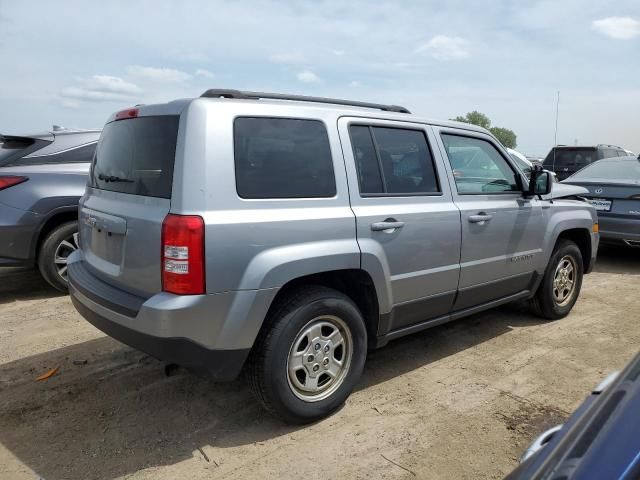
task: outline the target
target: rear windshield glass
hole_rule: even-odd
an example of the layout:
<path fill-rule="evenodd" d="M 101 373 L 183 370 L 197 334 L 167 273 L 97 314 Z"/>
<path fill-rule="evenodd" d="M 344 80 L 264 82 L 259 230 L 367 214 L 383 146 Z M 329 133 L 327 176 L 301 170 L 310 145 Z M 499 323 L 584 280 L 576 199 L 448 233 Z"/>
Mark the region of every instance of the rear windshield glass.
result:
<path fill-rule="evenodd" d="M 279 198 L 313 198 L 332 197 L 337 193 L 327 130 L 322 122 L 315 120 L 280 118 L 262 118 L 243 117 L 235 119 L 234 132 L 236 185 L 240 197 L 250 199 Z"/>
<path fill-rule="evenodd" d="M 17 160 L 12 161 L 8 166 L 40 165 L 55 164 L 82 163 L 89 163 L 92 161 L 96 147 L 96 143 L 92 143 L 90 144 L 67 150 L 47 155 L 40 155 L 24 157 Z"/>
<path fill-rule="evenodd" d="M 158 116 L 156 117 L 144 117 L 115 121 L 106 125 L 98 143 L 91 175 L 91 185 L 99 189 L 144 196 L 170 198 L 173 175 L 179 116 Z"/>
<path fill-rule="evenodd" d="M 26 137 L 0 137 L 0 166 L 8 166 L 14 163 L 16 160 L 36 151 L 51 143 L 50 141 L 30 138 Z"/>
<path fill-rule="evenodd" d="M 623 160 L 605 161 L 597 162 L 575 174 L 570 178 L 577 180 L 595 179 L 600 180 L 614 180 L 622 182 L 626 181 L 630 182 L 640 182 L 640 160 L 633 158 L 630 160 Z"/>
<path fill-rule="evenodd" d="M 551 150 L 544 162 L 545 167 L 553 169 L 567 169 L 573 171 L 579 170 L 597 160 L 597 153 L 596 149 L 590 148 L 559 148 Z"/>

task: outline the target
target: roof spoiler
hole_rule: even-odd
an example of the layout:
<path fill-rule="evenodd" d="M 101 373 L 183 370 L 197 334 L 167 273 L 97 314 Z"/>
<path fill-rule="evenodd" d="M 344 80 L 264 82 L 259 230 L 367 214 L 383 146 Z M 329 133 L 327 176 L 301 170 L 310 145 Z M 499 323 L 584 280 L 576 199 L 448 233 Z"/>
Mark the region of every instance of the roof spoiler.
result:
<path fill-rule="evenodd" d="M 0 143 L 7 143 L 11 142 L 22 143 L 33 143 L 35 138 L 29 137 L 10 135 L 6 135 L 0 134 Z"/>
<path fill-rule="evenodd" d="M 211 98 L 249 99 L 251 100 L 266 99 L 270 99 L 331 104 L 369 108 L 392 112 L 410 114 L 411 112 L 404 107 L 395 105 L 389 105 L 330 98 L 309 96 L 281 94 L 277 93 L 259 92 L 244 91 L 229 89 L 208 89 L 200 97 Z"/>

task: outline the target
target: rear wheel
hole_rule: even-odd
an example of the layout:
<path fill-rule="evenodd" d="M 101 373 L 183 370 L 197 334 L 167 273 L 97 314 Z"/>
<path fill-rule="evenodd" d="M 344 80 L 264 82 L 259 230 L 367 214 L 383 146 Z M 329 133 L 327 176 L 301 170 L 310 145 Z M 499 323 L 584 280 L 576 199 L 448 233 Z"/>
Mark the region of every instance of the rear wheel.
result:
<path fill-rule="evenodd" d="M 363 318 L 357 307 L 347 296 L 335 290 L 318 286 L 304 288 L 283 300 L 267 321 L 265 334 L 258 339 L 252 351 L 248 371 L 252 389 L 258 399 L 269 412 L 290 423 L 306 423 L 318 420 L 330 414 L 342 405 L 360 378 L 366 357 L 367 335 Z"/>
<path fill-rule="evenodd" d="M 70 221 L 62 224 L 56 227 L 50 232 L 46 236 L 40 248 L 38 256 L 38 267 L 41 274 L 46 281 L 55 288 L 63 292 L 68 292 L 67 260 L 70 254 L 78 248 L 78 228 L 77 221 Z"/>
<path fill-rule="evenodd" d="M 581 252 L 577 245 L 573 241 L 563 239 L 559 241 L 553 252 L 541 283 L 531 303 L 536 314 L 551 320 L 565 317 L 571 311 L 580 293 L 583 275 L 583 264 Z"/>

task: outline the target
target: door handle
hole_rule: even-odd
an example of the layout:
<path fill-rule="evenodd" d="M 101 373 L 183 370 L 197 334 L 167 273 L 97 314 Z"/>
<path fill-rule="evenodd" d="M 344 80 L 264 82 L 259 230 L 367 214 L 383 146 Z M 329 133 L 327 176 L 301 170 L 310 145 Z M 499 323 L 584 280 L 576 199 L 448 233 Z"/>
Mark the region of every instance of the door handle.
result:
<path fill-rule="evenodd" d="M 485 212 L 479 212 L 481 213 L 475 215 L 471 215 L 468 217 L 468 221 L 472 223 L 482 223 L 490 221 L 492 219 L 492 215 L 484 213 Z"/>
<path fill-rule="evenodd" d="M 374 231 L 388 231 L 386 230 L 392 231 L 396 229 L 402 228 L 404 226 L 404 222 L 398 221 L 392 218 L 388 218 L 381 222 L 376 222 L 371 224 L 371 230 Z"/>

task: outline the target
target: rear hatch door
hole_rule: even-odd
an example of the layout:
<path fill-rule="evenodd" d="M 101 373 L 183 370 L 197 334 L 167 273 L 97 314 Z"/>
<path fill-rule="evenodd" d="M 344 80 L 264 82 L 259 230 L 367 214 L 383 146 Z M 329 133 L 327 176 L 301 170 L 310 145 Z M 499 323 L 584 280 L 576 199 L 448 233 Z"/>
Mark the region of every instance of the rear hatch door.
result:
<path fill-rule="evenodd" d="M 589 192 L 583 195 L 598 210 L 599 214 L 611 217 L 630 217 L 640 221 L 640 160 L 632 157 L 602 160 L 566 180 L 566 183 L 585 187 Z"/>
<path fill-rule="evenodd" d="M 573 184 L 585 187 L 590 192 L 583 195 L 598 211 L 599 214 L 603 214 L 607 216 L 618 217 L 630 216 L 636 218 L 640 221 L 640 184 L 635 186 L 630 184 L 629 185 L 600 182 L 576 182 Z"/>
<path fill-rule="evenodd" d="M 163 221 L 170 209 L 174 165 L 178 132 L 179 115 L 138 115 L 138 109 L 133 109 L 131 114 L 107 123 L 99 140 L 91 170 L 86 193 L 80 203 L 80 242 L 85 264 L 91 273 L 113 286 L 143 297 L 148 297 L 161 290 L 161 234 Z"/>

